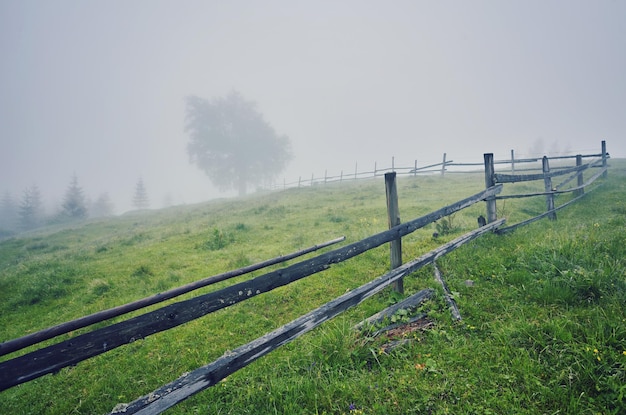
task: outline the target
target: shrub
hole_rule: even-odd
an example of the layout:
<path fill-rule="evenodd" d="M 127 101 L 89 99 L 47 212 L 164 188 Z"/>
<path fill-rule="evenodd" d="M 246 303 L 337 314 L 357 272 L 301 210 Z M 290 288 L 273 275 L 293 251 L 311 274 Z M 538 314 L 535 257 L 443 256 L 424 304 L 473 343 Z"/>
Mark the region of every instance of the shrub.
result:
<path fill-rule="evenodd" d="M 219 250 L 223 249 L 233 241 L 232 237 L 221 230 L 217 228 L 213 228 L 210 238 L 201 245 L 202 248 L 207 249 L 212 251 Z"/>
<path fill-rule="evenodd" d="M 436 223 L 437 232 L 440 236 L 449 234 L 455 232 L 459 230 L 459 226 L 454 223 L 455 214 L 452 214 L 443 218 Z"/>

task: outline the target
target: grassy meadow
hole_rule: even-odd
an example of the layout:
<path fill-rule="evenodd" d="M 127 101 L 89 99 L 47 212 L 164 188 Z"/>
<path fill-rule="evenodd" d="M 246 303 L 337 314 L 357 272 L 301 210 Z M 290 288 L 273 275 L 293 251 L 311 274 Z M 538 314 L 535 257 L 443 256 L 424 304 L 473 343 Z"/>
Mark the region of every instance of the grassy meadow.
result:
<path fill-rule="evenodd" d="M 402 298 L 390 288 L 167 411 L 175 414 L 626 414 L 626 160 L 612 160 L 608 177 L 578 202 L 557 212 L 557 221 L 544 219 L 505 235 L 487 235 L 438 260 L 438 266 L 455 299 L 464 320 L 454 322 L 429 265 L 405 279 L 405 297 L 430 287 L 437 293 L 415 313 L 427 313 L 428 328 L 404 333 L 407 343 L 386 353 L 388 338 L 354 330 L 352 326 Z M 315 186 L 124 215 L 61 227 L 51 227 L 0 241 L 0 342 L 13 339 L 81 316 L 142 298 L 189 282 L 282 255 L 345 235 L 347 244 L 387 229 L 384 181 L 378 178 Z M 165 332 L 132 343 L 59 372 L 0 392 L 0 414 L 105 414 L 120 402 L 129 402 L 224 354 L 385 273 L 389 267 L 389 247 L 385 245 L 310 277 Z M 401 220 L 412 219 L 485 189 L 482 173 L 398 177 L 398 190 Z M 403 238 L 403 257 L 406 262 L 477 226 L 476 218 L 486 210 L 483 202 Z M 498 200 L 498 215 L 512 224 L 545 211 L 544 198 Z M 522 193 L 543 189 L 543 183 L 506 185 L 503 194 Z M 251 277 L 247 275 L 186 294 L 182 299 L 211 291 Z M 50 344 L 90 330 L 86 328 L 46 342 Z M 559 195 L 557 206 L 572 196 Z M 6 360 L 36 347 L 0 358 Z M 401 321 L 411 316 L 399 315 L 392 320 Z"/>

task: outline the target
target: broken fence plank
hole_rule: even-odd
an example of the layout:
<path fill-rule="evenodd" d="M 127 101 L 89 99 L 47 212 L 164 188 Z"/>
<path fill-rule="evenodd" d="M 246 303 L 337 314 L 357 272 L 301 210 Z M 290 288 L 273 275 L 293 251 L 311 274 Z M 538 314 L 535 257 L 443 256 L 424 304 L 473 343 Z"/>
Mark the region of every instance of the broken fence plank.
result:
<path fill-rule="evenodd" d="M 422 302 L 432 297 L 434 293 L 434 289 L 426 289 L 421 291 L 373 315 L 354 326 L 354 329 L 360 329 L 366 326 L 374 325 L 381 322 L 386 318 L 393 316 L 398 311 L 402 309 L 412 310 L 417 308 Z"/>
<path fill-rule="evenodd" d="M 434 272 L 435 278 L 442 286 L 444 293 L 444 297 L 451 311 L 453 318 L 459 321 L 462 319 L 457 305 L 453 298 L 447 285 L 443 279 L 439 270 L 435 262 L 433 262 Z"/>
<path fill-rule="evenodd" d="M 368 337 L 374 338 L 384 333 L 401 328 L 402 327 L 413 324 L 419 321 L 423 320 L 428 316 L 424 313 L 420 314 L 405 321 L 401 322 L 392 324 L 382 328 L 368 335 Z"/>

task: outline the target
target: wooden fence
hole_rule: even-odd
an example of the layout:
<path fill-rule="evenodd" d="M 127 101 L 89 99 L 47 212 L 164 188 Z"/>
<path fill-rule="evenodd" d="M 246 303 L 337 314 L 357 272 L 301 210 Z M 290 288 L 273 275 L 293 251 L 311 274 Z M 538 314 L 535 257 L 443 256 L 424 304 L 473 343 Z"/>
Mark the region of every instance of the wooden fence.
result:
<path fill-rule="evenodd" d="M 590 185 L 600 176 L 606 177 L 608 166 L 609 155 L 606 150 L 606 141 L 601 141 L 602 150 L 600 154 L 581 155 L 551 158 L 544 156 L 541 160 L 541 172 L 532 174 L 513 174 L 495 173 L 493 154 L 489 153 L 484 155 L 485 186 L 489 188 L 497 184 L 537 181 L 544 181 L 544 192 L 539 192 L 490 197 L 486 202 L 487 218 L 488 223 L 497 219 L 496 201 L 506 199 L 545 196 L 546 204 L 546 212 L 514 225 L 499 229 L 496 233 L 506 233 L 547 216 L 550 220 L 556 220 L 556 211 L 561 209 L 576 201 L 585 195 L 584 189 Z M 556 169 L 550 170 L 550 160 L 570 160 L 575 159 L 575 166 L 561 165 Z M 565 193 L 573 193 L 575 197 L 571 200 L 557 207 L 555 205 L 556 196 Z M 601 169 L 584 183 L 583 173 L 592 167 Z M 562 176 L 567 176 L 561 183 L 554 185 L 553 179 Z M 593 158 L 587 163 L 583 165 L 583 158 Z M 576 179 L 576 185 L 567 187 L 574 179 Z"/>
<path fill-rule="evenodd" d="M 268 190 L 280 190 L 289 188 L 310 186 L 384 176 L 387 172 L 395 172 L 399 175 L 410 176 L 416 176 L 426 174 L 438 174 L 442 176 L 446 174 L 471 173 L 482 173 L 484 164 L 480 162 L 455 162 L 449 159 L 447 153 L 443 153 L 442 162 L 418 166 L 418 160 L 414 160 L 413 166 L 396 166 L 395 156 L 391 158 L 391 165 L 387 167 L 381 167 L 375 161 L 372 169 L 359 170 L 359 163 L 355 163 L 354 170 L 341 170 L 339 175 L 329 175 L 327 169 L 322 176 L 316 176 L 312 172 L 310 179 L 300 176 L 297 181 L 288 182 L 285 178 L 282 184 L 273 184 L 268 186 Z M 510 158 L 492 161 L 499 170 L 509 170 L 513 175 L 517 172 L 541 170 L 542 158 L 516 158 L 515 151 L 510 149 Z M 608 156 L 605 141 L 602 141 L 602 149 L 600 153 L 586 155 L 581 157 L 596 157 L 603 158 L 605 163 Z M 573 155 L 571 156 L 556 156 L 548 157 L 549 160 L 560 160 L 573 159 L 580 156 Z"/>
<path fill-rule="evenodd" d="M 447 154 L 444 153 L 442 162 L 419 167 L 416 159 L 413 167 L 395 167 L 395 156 L 391 160 L 391 167 L 379 168 L 376 161 L 372 170 L 359 171 L 359 164 L 355 163 L 354 172 L 346 173 L 342 170 L 339 175 L 331 176 L 328 175 L 328 170 L 326 170 L 323 177 L 315 177 L 313 172 L 310 179 L 303 179 L 301 175 L 297 181 L 291 182 L 284 180 L 282 185 L 275 184 L 269 185 L 269 190 L 280 190 L 289 188 L 311 186 L 322 184 L 352 180 L 366 179 L 374 177 L 380 177 L 390 172 L 394 172 L 399 175 L 405 175 L 416 176 L 419 174 L 426 174 L 439 173 L 443 176 L 450 166 L 478 166 L 482 164 L 466 163 L 455 163 L 451 160 L 447 160 Z"/>
<path fill-rule="evenodd" d="M 390 229 L 364 239 L 219 290 L 174 303 L 146 313 L 25 354 L 0 363 L 0 391 L 60 370 L 134 341 L 172 328 L 314 274 L 329 269 L 332 265 L 345 261 L 386 243 L 390 244 L 391 264 L 389 272 L 343 295 L 275 330 L 251 342 L 225 354 L 215 361 L 182 376 L 174 381 L 128 404 L 118 404 L 111 413 L 158 414 L 194 394 L 214 385 L 225 377 L 325 322 L 393 284 L 398 290 L 402 289 L 401 279 L 468 242 L 484 234 L 512 228 L 500 228 L 506 221 L 495 217 L 495 203 L 505 183 L 540 178 L 536 175 L 504 175 L 494 173 L 493 154 L 484 154 L 486 190 L 410 221 L 400 223 L 397 206 L 396 172 L 387 172 L 385 178 Z M 433 222 L 482 201 L 486 202 L 489 223 L 404 264 L 401 258 L 401 238 Z M 46 330 L 0 344 L 0 355 L 5 355 L 78 328 L 111 318 L 216 282 L 285 260 L 281 257 L 260 264 L 212 277 L 119 307 L 56 326 Z M 547 181 L 559 175 L 574 174 L 568 182 L 596 163 L 589 163 L 555 173 L 545 168 L 540 179 Z M 343 237 L 291 254 L 293 258 L 342 241 Z M 552 189 L 532 196 L 543 195 L 548 196 L 561 191 Z M 593 178 L 606 173 L 606 157 L 602 157 L 602 171 Z M 567 191 L 580 191 L 589 184 L 582 184 Z M 548 213 L 559 209 L 549 205 Z M 524 198 L 532 195 L 517 195 Z"/>

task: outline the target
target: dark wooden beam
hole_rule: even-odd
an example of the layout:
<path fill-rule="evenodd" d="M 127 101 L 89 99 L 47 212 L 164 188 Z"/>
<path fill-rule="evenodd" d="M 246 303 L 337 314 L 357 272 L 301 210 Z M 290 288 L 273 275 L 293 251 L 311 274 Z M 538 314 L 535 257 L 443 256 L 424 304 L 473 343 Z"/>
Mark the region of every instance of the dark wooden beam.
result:
<path fill-rule="evenodd" d="M 294 252 L 234 270 L 201 279 L 179 287 L 122 305 L 98 312 L 36 332 L 16 339 L 10 340 L 0 344 L 0 356 L 4 355 L 57 336 L 143 308 L 150 306 L 215 283 L 223 281 L 302 256 L 345 240 L 345 235 L 333 240 Z"/>

